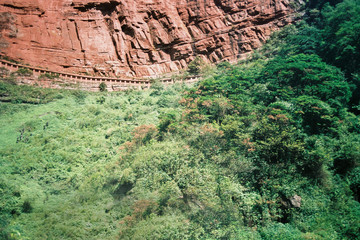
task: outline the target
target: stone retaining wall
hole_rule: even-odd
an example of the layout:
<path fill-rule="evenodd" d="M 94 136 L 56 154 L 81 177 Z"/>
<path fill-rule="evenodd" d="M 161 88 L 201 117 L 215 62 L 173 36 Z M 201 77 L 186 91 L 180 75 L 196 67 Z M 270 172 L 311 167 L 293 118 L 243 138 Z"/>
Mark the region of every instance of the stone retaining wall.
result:
<path fill-rule="evenodd" d="M 24 78 L 24 77 L 18 79 L 20 84 L 34 85 L 36 84 L 44 87 L 57 88 L 77 88 L 82 90 L 93 91 L 99 91 L 99 86 L 102 82 L 106 84 L 108 91 L 119 91 L 128 89 L 132 88 L 141 89 L 149 88 L 153 79 L 120 78 L 91 76 L 83 75 L 54 71 L 49 70 L 25 65 L 11 62 L 0 58 L 0 67 L 3 67 L 13 72 L 17 71 L 20 69 L 26 69 L 32 72 L 33 77 Z M 198 76 L 190 76 L 180 81 L 188 84 L 198 81 Z M 41 79 L 37 78 L 44 74 L 56 75 L 60 77 L 54 79 Z M 163 78 L 158 80 L 166 85 L 171 84 L 175 82 L 172 78 Z"/>

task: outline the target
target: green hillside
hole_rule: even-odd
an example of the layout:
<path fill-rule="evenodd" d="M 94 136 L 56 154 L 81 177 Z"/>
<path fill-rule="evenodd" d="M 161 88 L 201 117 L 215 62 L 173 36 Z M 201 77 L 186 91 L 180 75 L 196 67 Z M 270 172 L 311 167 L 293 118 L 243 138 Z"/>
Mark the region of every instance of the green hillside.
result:
<path fill-rule="evenodd" d="M 198 59 L 191 64 L 190 71 L 202 74 L 203 79 L 193 86 L 175 84 L 166 88 L 156 81 L 149 90 L 136 91 L 88 93 L 79 91 L 53 90 L 14 85 L 4 81 L 0 85 L 0 239 L 235 239 L 360 239 L 360 101 L 360 0 L 347 0 L 342 2 L 308 1 L 304 20 L 275 33 L 269 41 L 248 59 L 233 65 L 223 62 L 214 67 L 207 67 Z"/>

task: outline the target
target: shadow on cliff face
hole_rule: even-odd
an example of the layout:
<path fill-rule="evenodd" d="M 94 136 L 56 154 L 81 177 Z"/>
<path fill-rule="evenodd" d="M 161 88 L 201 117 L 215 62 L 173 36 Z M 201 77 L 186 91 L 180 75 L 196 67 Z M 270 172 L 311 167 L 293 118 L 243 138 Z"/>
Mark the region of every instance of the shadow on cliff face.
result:
<path fill-rule="evenodd" d="M 86 12 L 92 9 L 100 10 L 104 16 L 110 16 L 116 9 L 116 7 L 121 3 L 117 2 L 112 1 L 108 2 L 102 3 L 91 2 L 87 4 L 80 6 L 75 6 L 74 3 L 71 4 L 74 8 L 75 9 L 81 12 Z"/>
<path fill-rule="evenodd" d="M 125 34 L 131 36 L 129 37 L 133 37 L 135 36 L 135 32 L 133 28 L 128 25 L 123 25 L 122 27 L 121 25 L 122 32 L 125 33 Z"/>
<path fill-rule="evenodd" d="M 8 47 L 9 43 L 3 38 L 4 34 L 6 34 L 11 38 L 15 38 L 17 35 L 17 30 L 14 25 L 15 17 L 13 14 L 7 12 L 4 12 L 0 13 L 0 49 Z"/>
<path fill-rule="evenodd" d="M 7 29 L 9 29 L 9 27 L 14 20 L 14 16 L 10 13 L 6 12 L 2 12 L 1 14 L 0 12 L 0 31 Z"/>

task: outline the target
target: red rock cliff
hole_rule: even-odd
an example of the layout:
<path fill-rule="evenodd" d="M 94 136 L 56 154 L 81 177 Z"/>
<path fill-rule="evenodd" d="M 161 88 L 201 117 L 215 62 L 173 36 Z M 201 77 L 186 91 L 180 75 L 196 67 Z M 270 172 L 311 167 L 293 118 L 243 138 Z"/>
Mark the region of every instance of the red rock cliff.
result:
<path fill-rule="evenodd" d="M 271 32 L 293 21 L 291 16 L 292 10 L 288 0 L 0 0 L 0 52 L 11 58 L 35 66 L 47 67 L 51 70 L 117 76 L 150 76 L 183 69 L 196 55 L 200 55 L 204 60 L 214 62 L 222 60 L 233 61 L 256 48 L 269 36 Z"/>

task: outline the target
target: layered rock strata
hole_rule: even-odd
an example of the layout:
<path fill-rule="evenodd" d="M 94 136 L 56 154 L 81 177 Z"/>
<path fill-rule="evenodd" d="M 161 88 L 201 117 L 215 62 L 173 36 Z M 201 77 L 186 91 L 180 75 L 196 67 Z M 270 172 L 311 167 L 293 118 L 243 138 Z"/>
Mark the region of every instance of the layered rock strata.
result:
<path fill-rule="evenodd" d="M 128 76 L 135 77 L 152 76 L 184 69 L 195 56 L 201 56 L 206 62 L 234 61 L 260 46 L 269 36 L 271 32 L 294 21 L 292 5 L 288 0 L 0 0 L 0 52 L 12 59 L 35 66 L 45 67 L 55 71 L 63 71 L 75 73 L 85 73 L 103 76 Z"/>

